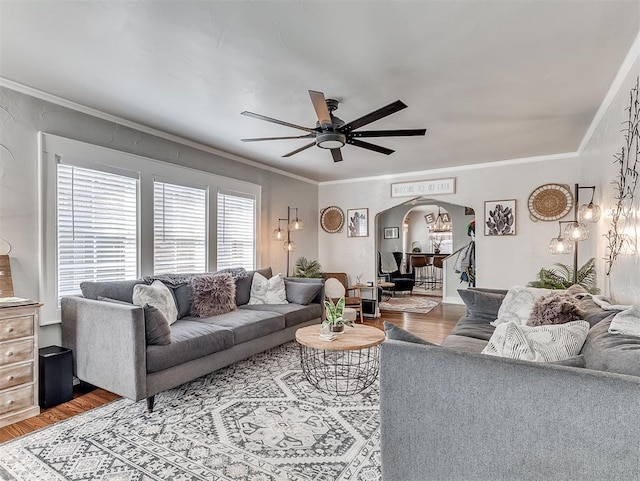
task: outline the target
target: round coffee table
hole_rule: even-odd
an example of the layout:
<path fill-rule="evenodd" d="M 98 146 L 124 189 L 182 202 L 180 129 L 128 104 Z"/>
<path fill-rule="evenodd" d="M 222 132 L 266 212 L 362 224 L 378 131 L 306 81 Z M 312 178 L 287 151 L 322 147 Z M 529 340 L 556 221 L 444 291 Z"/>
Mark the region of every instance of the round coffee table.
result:
<path fill-rule="evenodd" d="M 321 325 L 317 324 L 296 330 L 296 339 L 300 346 L 302 369 L 308 381 L 320 391 L 334 395 L 351 395 L 361 392 L 372 384 L 377 377 L 379 368 L 379 346 L 385 339 L 385 333 L 381 330 L 370 326 L 356 325 L 352 328 L 348 327 L 332 341 L 321 340 L 319 336 Z"/>

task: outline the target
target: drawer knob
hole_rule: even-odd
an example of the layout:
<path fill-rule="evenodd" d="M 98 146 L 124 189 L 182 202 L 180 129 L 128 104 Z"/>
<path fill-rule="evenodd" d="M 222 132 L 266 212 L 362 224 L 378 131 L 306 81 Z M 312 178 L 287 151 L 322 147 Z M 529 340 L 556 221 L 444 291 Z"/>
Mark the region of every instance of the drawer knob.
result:
<path fill-rule="evenodd" d="M 12 327 L 11 326 L 8 330 L 9 334 L 10 333 L 14 332 L 14 328 Z"/>
<path fill-rule="evenodd" d="M 9 380 L 7 381 L 11 381 L 15 378 L 14 377 L 13 375 L 9 375 L 7 379 Z"/>
<path fill-rule="evenodd" d="M 12 399 L 10 399 L 7 403 L 8 405 L 12 405 L 14 404 L 14 400 Z"/>
<path fill-rule="evenodd" d="M 8 357 L 12 357 L 14 353 L 12 352 L 14 351 L 9 351 L 7 354 Z"/>

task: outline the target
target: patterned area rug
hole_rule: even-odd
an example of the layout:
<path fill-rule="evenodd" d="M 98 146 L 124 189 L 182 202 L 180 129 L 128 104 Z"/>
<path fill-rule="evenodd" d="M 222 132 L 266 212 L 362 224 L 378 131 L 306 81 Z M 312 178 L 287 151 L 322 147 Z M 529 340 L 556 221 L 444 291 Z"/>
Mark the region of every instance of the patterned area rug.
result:
<path fill-rule="evenodd" d="M 395 311 L 418 313 L 427 313 L 439 304 L 439 302 L 430 299 L 425 296 L 395 296 L 379 303 L 380 310 Z"/>
<path fill-rule="evenodd" d="M 301 371 L 298 345 L 291 342 L 156 396 L 156 406 L 153 414 L 146 414 L 146 403 L 122 399 L 4 444 L 0 446 L 0 479 L 35 480 L 176 480 L 257 481 L 280 480 L 320 481 L 351 480 L 371 481 L 380 479 L 378 382 L 357 396 L 338 397 L 322 394 L 310 386 Z"/>

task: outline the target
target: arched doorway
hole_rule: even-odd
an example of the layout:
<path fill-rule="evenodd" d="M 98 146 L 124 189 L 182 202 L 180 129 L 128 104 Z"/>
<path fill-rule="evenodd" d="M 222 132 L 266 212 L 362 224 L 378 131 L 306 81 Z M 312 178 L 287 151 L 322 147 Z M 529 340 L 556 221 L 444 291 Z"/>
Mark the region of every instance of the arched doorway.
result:
<path fill-rule="evenodd" d="M 382 255 L 392 253 L 399 258 L 398 267 L 401 273 L 413 273 L 411 262 L 412 253 L 432 259 L 437 258 L 443 262 L 436 268 L 430 262 L 428 269 L 420 269 L 420 278 L 409 292 L 405 291 L 399 295 L 428 296 L 438 301 L 451 302 L 451 296 L 457 298 L 457 289 L 466 287 L 470 284 L 461 281 L 461 272 L 455 272 L 455 265 L 461 252 L 468 248 L 473 239 L 468 231 L 468 227 L 475 221 L 475 215 L 472 209 L 436 199 L 424 198 L 416 198 L 393 207 L 377 214 L 375 218 L 376 247 L 378 262 L 378 274 L 382 275 L 380 259 Z M 434 271 L 437 277 L 434 283 Z"/>

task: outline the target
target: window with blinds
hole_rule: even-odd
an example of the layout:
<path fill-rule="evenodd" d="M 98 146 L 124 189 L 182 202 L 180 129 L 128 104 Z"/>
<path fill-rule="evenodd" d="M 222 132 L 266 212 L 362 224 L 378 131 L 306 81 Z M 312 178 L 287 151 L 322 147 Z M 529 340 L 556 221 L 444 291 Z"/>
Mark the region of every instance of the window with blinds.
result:
<path fill-rule="evenodd" d="M 206 211 L 207 198 L 205 189 L 154 181 L 154 274 L 206 272 L 206 236 L 207 232 Z"/>
<path fill-rule="evenodd" d="M 243 267 L 248 270 L 254 269 L 255 249 L 255 198 L 219 192 L 217 198 L 217 269 Z"/>
<path fill-rule="evenodd" d="M 137 278 L 137 198 L 138 180 L 131 177 L 59 163 L 57 169 L 57 263 L 58 297 L 80 293 L 79 284 L 84 281 L 110 281 Z"/>

